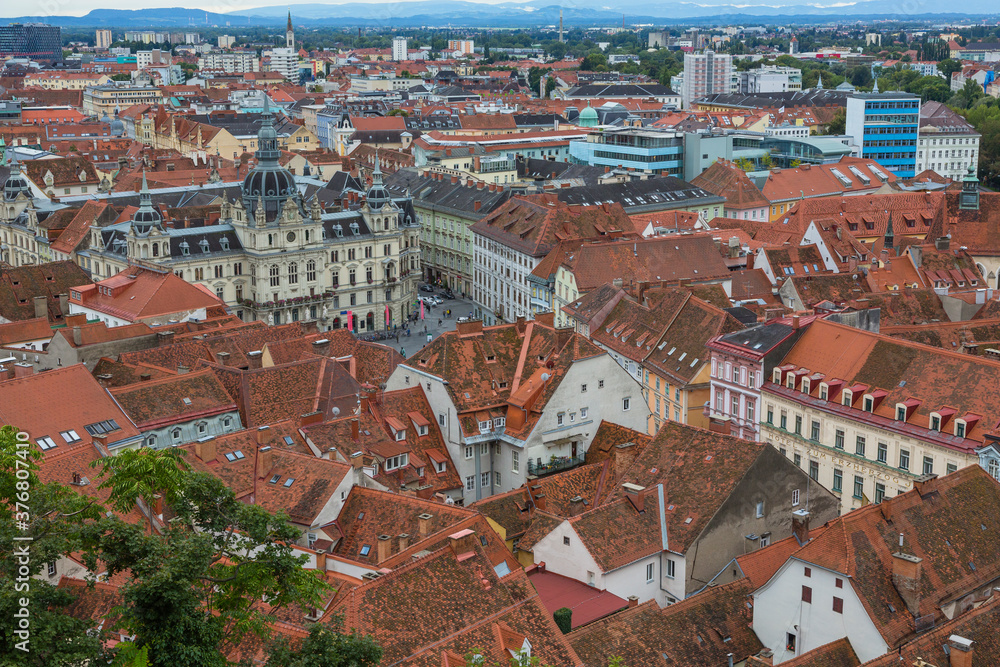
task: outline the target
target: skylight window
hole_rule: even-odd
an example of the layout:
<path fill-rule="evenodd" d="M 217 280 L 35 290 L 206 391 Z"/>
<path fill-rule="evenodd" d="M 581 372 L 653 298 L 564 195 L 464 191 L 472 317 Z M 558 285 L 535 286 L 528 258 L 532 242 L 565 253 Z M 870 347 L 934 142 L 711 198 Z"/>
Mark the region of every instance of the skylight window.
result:
<path fill-rule="evenodd" d="M 293 479 L 295 478 L 289 478 L 284 482 L 283 486 L 287 488 L 291 486 L 295 480 Z"/>
<path fill-rule="evenodd" d="M 71 444 L 81 440 L 80 436 L 79 436 L 75 430 L 70 429 L 66 431 L 60 432 L 60 434 L 67 444 Z"/>
<path fill-rule="evenodd" d="M 36 442 L 43 451 L 56 447 L 56 443 L 51 437 L 47 436 L 39 437 Z"/>
<path fill-rule="evenodd" d="M 363 557 L 367 557 L 370 553 L 371 549 L 370 545 L 364 544 L 366 545 L 363 545 L 359 553 L 359 555 Z"/>
<path fill-rule="evenodd" d="M 281 476 L 280 474 L 274 474 L 268 483 L 271 484 L 276 484 L 279 480 Z"/>
<path fill-rule="evenodd" d="M 286 445 L 290 446 L 294 444 L 294 441 L 292 437 L 287 435 L 283 437 L 283 440 Z"/>

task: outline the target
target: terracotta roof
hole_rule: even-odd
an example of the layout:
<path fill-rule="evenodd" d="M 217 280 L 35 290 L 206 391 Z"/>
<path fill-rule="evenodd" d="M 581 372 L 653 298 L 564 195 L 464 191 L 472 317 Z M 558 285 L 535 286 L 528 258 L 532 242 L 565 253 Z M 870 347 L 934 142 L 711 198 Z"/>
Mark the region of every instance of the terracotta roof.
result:
<path fill-rule="evenodd" d="M 48 451 L 38 470 L 39 480 L 44 483 L 57 483 L 77 494 L 91 499 L 110 509 L 109 501 L 112 489 L 100 489 L 101 480 L 99 469 L 90 468 L 92 463 L 103 458 L 95 446 L 88 444 L 64 449 L 59 434 L 51 436 L 61 445 L 53 450 Z M 122 520 L 137 525 L 148 524 L 148 520 L 136 505 L 127 512 L 114 511 Z M 79 476 L 81 482 L 75 483 L 75 474 Z"/>
<path fill-rule="evenodd" d="M 597 206 L 573 206 L 562 203 L 554 194 L 516 196 L 472 226 L 473 233 L 479 234 L 534 257 L 544 257 L 559 241 L 607 236 L 612 233 L 636 233 L 635 226 L 619 203 Z"/>
<path fill-rule="evenodd" d="M 68 313 L 62 313 L 57 295 L 69 293 L 71 287 L 90 282 L 90 277 L 72 260 L 66 260 L 18 267 L 0 266 L 0 316 L 11 321 L 29 320 L 35 317 L 33 298 L 37 296 L 46 296 L 49 321 L 59 324 Z"/>
<path fill-rule="evenodd" d="M 308 527 L 314 526 L 321 512 L 332 501 L 336 490 L 344 478 L 351 473 L 351 467 L 346 464 L 292 451 L 272 438 L 269 465 L 266 456 L 259 451 L 259 434 L 255 428 L 213 438 L 210 444 L 215 457 L 204 461 L 198 454 L 201 442 L 182 446 L 188 453 L 186 459 L 193 469 L 208 472 L 222 480 L 241 499 L 258 505 L 273 513 L 284 511 L 294 523 Z"/>
<path fill-rule="evenodd" d="M 55 241 L 50 245 L 54 251 L 70 254 L 76 251 L 87 239 L 91 227 L 115 212 L 106 201 L 88 200 L 77 212 Z"/>
<path fill-rule="evenodd" d="M 789 660 L 780 663 L 789 667 L 858 667 L 861 663 L 849 640 L 845 637 L 814 649 Z"/>
<path fill-rule="evenodd" d="M 347 559 L 372 566 L 378 565 L 378 537 L 386 534 L 392 538 L 390 556 L 397 550 L 396 536 L 403 534 L 409 535 L 412 544 L 417 544 L 423 539 L 458 524 L 474 514 L 472 510 L 453 505 L 357 486 L 353 486 L 345 502 L 336 523 L 344 537 L 333 550 L 334 554 Z M 420 515 L 432 515 L 425 523 L 426 528 L 423 533 L 420 529 L 421 522 Z"/>
<path fill-rule="evenodd" d="M 652 440 L 652 436 L 623 426 L 602 420 L 587 451 L 586 463 L 594 463 L 609 459 L 614 463 L 617 469 L 624 469 L 645 447 Z"/>
<path fill-rule="evenodd" d="M 663 550 L 663 540 L 657 487 L 662 484 L 665 506 L 663 510 L 670 551 L 684 554 L 764 450 L 764 445 L 684 425 L 671 421 L 666 423 L 630 466 L 615 481 L 615 486 L 602 506 L 568 520 L 601 570 L 608 572 Z M 640 504 L 650 510 L 639 512 L 635 498 L 628 496 L 621 485 L 626 482 L 643 487 Z"/>
<path fill-rule="evenodd" d="M 580 581 L 547 571 L 541 572 L 536 569 L 529 574 L 529 579 L 538 592 L 539 596 L 549 613 L 553 613 L 562 608 L 569 608 L 572 612 L 571 622 L 573 628 L 578 628 L 627 607 L 628 601 L 606 590 L 599 590 Z"/>
<path fill-rule="evenodd" d="M 51 173 L 53 180 L 51 188 L 78 187 L 82 185 L 95 186 L 99 184 L 101 179 L 91 163 L 85 158 L 77 156 L 69 156 L 52 159 L 28 161 L 24 166 L 25 175 L 37 186 L 44 191 L 50 187 L 45 180 L 47 174 Z"/>
<path fill-rule="evenodd" d="M 752 589 L 745 579 L 713 588 L 662 609 L 653 601 L 623 611 L 574 631 L 568 635 L 569 642 L 588 667 L 604 667 L 612 656 L 620 656 L 626 665 L 683 665 L 687 667 L 715 667 L 726 664 L 729 654 L 737 664 L 764 648 L 749 625 L 748 597 Z"/>
<path fill-rule="evenodd" d="M 723 159 L 719 159 L 691 181 L 692 185 L 699 187 L 713 194 L 726 198 L 725 208 L 738 211 L 753 209 L 765 208 L 769 206 L 770 202 L 753 183 L 749 178 L 744 170 L 732 163 Z"/>
<path fill-rule="evenodd" d="M 888 392 L 870 414 L 841 404 L 839 395 L 822 402 L 834 409 L 850 410 L 853 418 L 867 417 L 894 429 L 903 429 L 923 440 L 930 439 L 960 451 L 971 451 L 1000 418 L 996 411 L 1000 390 L 992 380 L 1000 370 L 1000 363 L 983 357 L 958 353 L 872 333 L 834 323 L 828 320 L 816 320 L 802 335 L 782 361 L 786 365 L 822 374 L 827 381 L 838 379 L 850 386 L 860 383 L 870 390 L 876 388 Z M 929 431 L 930 413 L 947 407 L 955 410 L 955 417 L 970 419 L 964 438 L 953 435 L 953 423 L 944 423 L 940 432 Z M 917 404 L 904 423 L 896 420 L 896 404 L 916 398 Z M 795 394 L 809 401 L 819 401 L 820 382 L 813 382 L 808 396 L 795 389 Z M 781 392 L 786 388 L 767 382 L 769 391 Z M 967 391 L 968 386 L 978 387 L 976 392 Z M 955 378 L 963 378 L 963 382 L 956 383 Z"/>
<path fill-rule="evenodd" d="M 46 317 L 37 318 L 0 324 L 0 346 L 8 346 L 14 344 L 35 341 L 47 341 L 52 337 L 53 331 Z"/>
<path fill-rule="evenodd" d="M 918 665 L 922 659 L 925 665 L 934 665 L 945 667 L 950 664 L 950 655 L 945 652 L 945 648 L 953 634 L 973 641 L 972 665 L 989 664 L 1000 654 L 1000 596 L 995 593 L 981 605 L 943 623 L 905 644 L 897 651 L 892 651 L 881 657 L 865 663 L 865 667 L 895 667 L 899 665 Z M 950 652 L 955 652 L 956 648 L 951 648 Z"/>
<path fill-rule="evenodd" d="M 835 163 L 816 165 L 805 164 L 796 168 L 771 170 L 762 189 L 763 195 L 769 202 L 774 202 L 846 194 L 855 194 L 859 192 L 873 192 L 886 183 L 894 183 L 896 179 L 895 174 L 870 160 L 845 156 Z M 881 176 L 870 168 L 872 164 L 881 172 Z M 835 173 L 835 169 L 850 185 L 842 181 Z"/>
<path fill-rule="evenodd" d="M 183 280 L 170 271 L 156 271 L 135 267 L 131 267 L 95 284 L 74 287 L 70 292 L 70 303 L 132 322 L 139 320 L 175 315 L 186 316 L 201 309 L 219 309 L 225 305 L 216 297 Z"/>
<path fill-rule="evenodd" d="M 1000 540 L 1000 527 L 993 519 L 1000 511 L 1000 486 L 984 469 L 974 465 L 925 483 L 922 487 L 851 512 L 833 521 L 825 532 L 796 552 L 792 558 L 846 575 L 887 644 L 894 648 L 916 636 L 915 617 L 929 615 L 940 617 L 940 607 L 953 599 L 975 591 L 1000 576 L 1000 559 L 996 547 Z M 908 605 L 893 583 L 893 554 L 900 551 L 921 559 L 917 601 Z M 904 535 L 904 547 L 899 547 L 899 534 Z"/>
<path fill-rule="evenodd" d="M 577 666 L 582 664 L 559 631 L 522 570 L 497 571 L 482 549 L 476 534 L 460 537 L 455 548 L 446 547 L 399 567 L 349 592 L 336 609 L 344 614 L 346 628 L 373 635 L 383 648 L 383 663 L 425 667 L 440 667 L 443 654 L 457 661 L 444 664 L 459 665 L 462 657 L 477 647 L 489 661 L 507 662 L 511 656 L 510 649 L 519 649 L 515 637 L 527 638 L 532 648 L 530 653 L 546 664 Z"/>
<path fill-rule="evenodd" d="M 55 446 L 47 450 L 50 456 L 71 448 L 90 447 L 93 439 L 86 427 L 98 424 L 105 424 L 95 429 L 95 433 L 105 432 L 104 445 L 109 446 L 138 439 L 140 434 L 128 417 L 91 375 L 82 363 L 0 383 L 0 422 L 13 425 L 30 434 L 34 442 L 46 436 L 52 439 Z M 74 431 L 80 440 L 69 442 L 60 433 Z M 57 411 L 50 406 L 59 406 Z"/>
<path fill-rule="evenodd" d="M 155 331 L 145 323 L 140 322 L 114 327 L 109 327 L 103 322 L 92 322 L 80 326 L 81 342 L 79 346 L 75 341 L 75 327 L 57 328 L 55 335 L 62 337 L 69 346 L 76 348 L 151 335 Z"/>
<path fill-rule="evenodd" d="M 584 244 L 577 253 L 567 258 L 564 264 L 573 272 L 578 290 L 584 293 L 600 285 L 613 282 L 615 278 L 627 277 L 629 283 L 666 281 L 673 282 L 684 280 L 703 282 L 728 278 L 730 272 L 710 235 L 697 234 L 688 236 L 663 236 L 637 241 L 625 240 L 603 243 Z"/>
<path fill-rule="evenodd" d="M 238 406 L 210 369 L 138 383 L 111 390 L 112 395 L 126 413 L 141 430 L 145 431 L 229 412 L 236 412 Z"/>

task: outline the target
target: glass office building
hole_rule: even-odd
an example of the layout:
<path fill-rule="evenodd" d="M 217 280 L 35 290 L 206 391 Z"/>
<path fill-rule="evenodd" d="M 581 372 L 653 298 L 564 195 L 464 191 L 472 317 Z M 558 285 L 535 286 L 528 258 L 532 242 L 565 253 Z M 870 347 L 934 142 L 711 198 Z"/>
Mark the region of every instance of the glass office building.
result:
<path fill-rule="evenodd" d="M 34 60 L 53 61 L 62 59 L 61 27 L 42 24 L 22 24 L 14 23 L 0 26 L 0 58 L 7 57 L 22 57 Z"/>

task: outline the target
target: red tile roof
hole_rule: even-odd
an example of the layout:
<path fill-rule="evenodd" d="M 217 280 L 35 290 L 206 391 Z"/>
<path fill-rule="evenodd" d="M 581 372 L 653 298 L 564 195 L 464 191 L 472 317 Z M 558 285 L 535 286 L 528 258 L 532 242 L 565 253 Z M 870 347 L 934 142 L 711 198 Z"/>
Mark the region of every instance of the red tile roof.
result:
<path fill-rule="evenodd" d="M 238 406 L 210 369 L 203 370 L 139 383 L 111 390 L 112 396 L 140 429 L 145 431 L 218 415 L 228 412 L 236 412 Z"/>
<path fill-rule="evenodd" d="M 224 303 L 214 296 L 185 281 L 168 270 L 158 271 L 137 267 L 131 267 L 96 284 L 75 287 L 70 292 L 70 303 L 132 322 L 144 319 L 160 318 L 171 315 L 186 315 L 201 309 L 216 310 L 224 308 Z"/>
<path fill-rule="evenodd" d="M 745 579 L 713 588 L 662 609 L 653 601 L 623 611 L 574 631 L 568 635 L 570 643 L 588 667 L 604 667 L 614 655 L 621 657 L 625 665 L 682 665 L 686 667 L 716 667 L 727 664 L 728 656 L 732 655 L 734 662 L 739 663 L 764 648 L 749 625 L 751 615 L 747 598 L 753 589 Z"/>
<path fill-rule="evenodd" d="M 895 183 L 896 175 L 869 159 L 844 157 L 839 161 L 831 164 L 815 165 L 805 164 L 797 168 L 785 169 L 775 169 L 770 172 L 762 190 L 764 197 L 770 202 L 787 201 L 845 194 L 856 194 L 860 192 L 873 192 L 887 183 Z M 835 174 L 835 170 L 851 183 L 848 185 Z M 870 168 L 872 164 L 884 175 L 885 179 Z M 856 174 L 854 170 L 858 171 L 861 175 Z"/>
<path fill-rule="evenodd" d="M 578 628 L 627 607 L 628 601 L 608 591 L 599 590 L 582 582 L 550 572 L 535 571 L 529 573 L 529 579 L 538 592 L 539 596 L 549 613 L 553 613 L 561 608 L 569 608 L 573 612 L 571 620 L 573 628 Z"/>
<path fill-rule="evenodd" d="M 47 309 L 49 320 L 54 323 L 61 323 L 64 316 L 69 314 L 61 311 L 58 295 L 69 293 L 71 287 L 90 282 L 90 277 L 72 260 L 65 260 L 37 265 L 30 265 L 13 268 L 5 266 L 0 271 L 0 316 L 11 321 L 27 320 L 35 317 L 33 298 L 37 296 L 47 296 Z"/>
<path fill-rule="evenodd" d="M 741 211 L 768 207 L 770 202 L 753 183 L 749 178 L 744 170 L 732 163 L 723 159 L 719 159 L 703 172 L 691 181 L 691 185 L 699 187 L 715 195 L 721 196 L 726 199 L 725 208 L 729 210 Z"/>
<path fill-rule="evenodd" d="M 140 433 L 127 416 L 81 363 L 17 379 L 0 382 L 0 422 L 13 425 L 29 434 L 35 443 L 44 436 L 52 438 L 56 447 L 48 450 L 49 454 L 56 454 L 70 448 L 91 447 L 93 438 L 84 427 L 113 419 L 118 428 L 107 432 L 104 444 L 108 446 L 137 441 Z M 81 440 L 69 444 L 59 433 L 74 430 Z"/>
<path fill-rule="evenodd" d="M 34 341 L 47 341 L 53 335 L 53 331 L 46 317 L 37 318 L 0 324 L 0 346 L 6 346 Z"/>

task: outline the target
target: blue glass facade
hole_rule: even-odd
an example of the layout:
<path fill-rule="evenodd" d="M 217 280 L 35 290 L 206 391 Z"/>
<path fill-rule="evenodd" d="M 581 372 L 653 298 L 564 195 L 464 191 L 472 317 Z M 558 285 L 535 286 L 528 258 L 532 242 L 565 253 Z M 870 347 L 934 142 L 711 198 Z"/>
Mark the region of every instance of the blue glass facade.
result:
<path fill-rule="evenodd" d="M 861 95 L 848 100 L 848 131 L 860 148 L 860 157 L 873 160 L 893 172 L 899 178 L 912 178 L 916 172 L 920 106 L 920 98 L 905 94 L 885 94 Z"/>
<path fill-rule="evenodd" d="M 570 141 L 570 160 L 575 163 L 626 169 L 657 174 L 683 176 L 684 139 L 671 133 L 658 133 L 646 131 L 630 132 L 625 129 L 591 136 L 588 141 Z"/>

